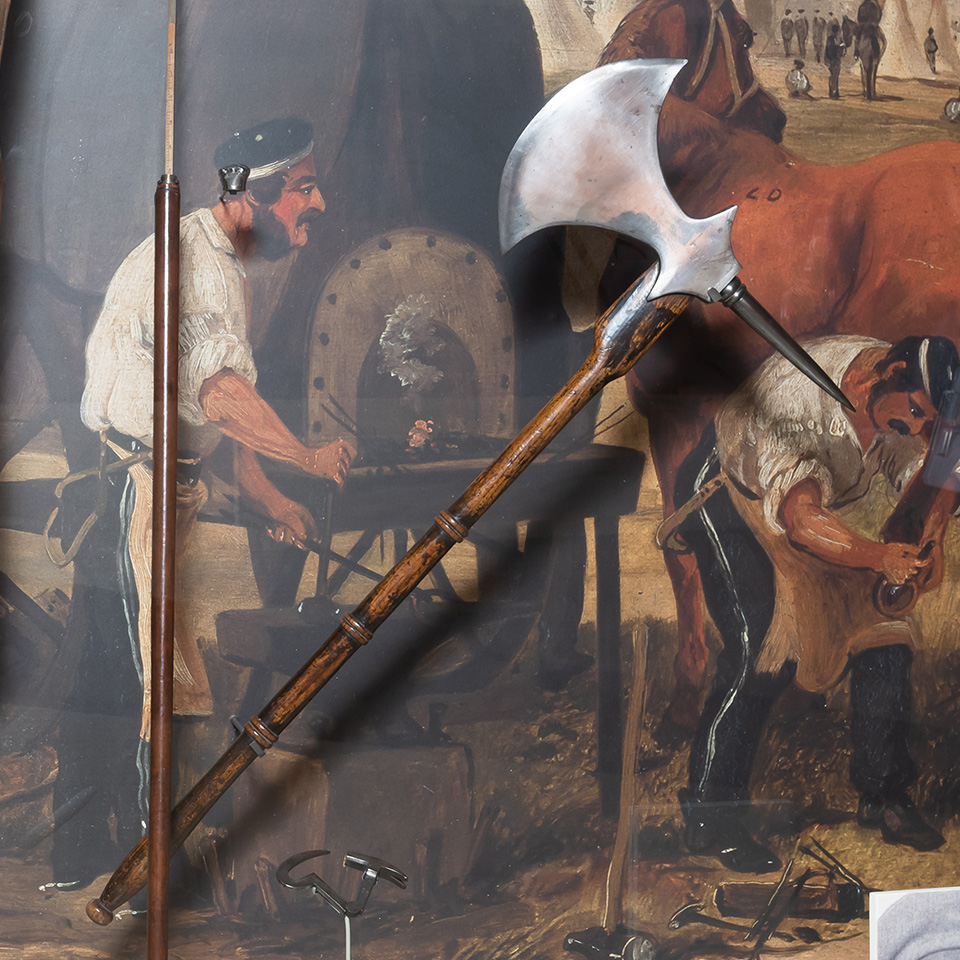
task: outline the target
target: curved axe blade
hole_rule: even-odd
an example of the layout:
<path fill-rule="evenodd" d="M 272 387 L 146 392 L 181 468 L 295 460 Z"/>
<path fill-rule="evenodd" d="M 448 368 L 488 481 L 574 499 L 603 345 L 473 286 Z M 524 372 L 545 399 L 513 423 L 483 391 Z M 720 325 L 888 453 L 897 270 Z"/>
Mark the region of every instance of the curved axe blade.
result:
<path fill-rule="evenodd" d="M 628 235 L 652 247 L 659 259 L 659 272 L 649 299 L 680 293 L 727 306 L 813 381 L 846 408 L 854 409 L 847 398 L 812 358 L 749 293 L 737 276 L 741 267 L 731 248 L 731 232 L 736 206 L 704 219 L 688 218 L 670 193 L 660 168 L 657 138 L 658 115 L 672 82 L 686 60 L 651 59 L 615 62 L 586 73 L 557 92 L 527 126 L 509 155 L 502 178 L 499 205 L 500 243 L 504 252 L 537 230 L 556 225 L 592 225 Z"/>
<path fill-rule="evenodd" d="M 504 252 L 535 231 L 554 225 L 586 225 L 606 228 L 633 237 L 655 249 L 661 266 L 651 299 L 677 292 L 715 301 L 709 290 L 721 291 L 742 269 L 732 251 L 730 235 L 736 206 L 703 220 L 689 218 L 675 201 L 663 178 L 658 158 L 657 125 L 660 108 L 683 60 L 652 59 L 615 62 L 588 72 L 558 91 L 527 126 L 509 155 L 502 178 L 499 205 L 500 241 Z"/>

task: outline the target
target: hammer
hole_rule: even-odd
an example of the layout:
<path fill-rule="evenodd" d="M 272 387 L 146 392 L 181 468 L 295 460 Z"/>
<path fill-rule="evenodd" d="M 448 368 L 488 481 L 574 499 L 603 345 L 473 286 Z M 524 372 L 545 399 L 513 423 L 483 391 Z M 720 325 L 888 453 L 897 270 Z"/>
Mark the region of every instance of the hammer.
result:
<path fill-rule="evenodd" d="M 746 934 L 754 933 L 752 926 L 743 925 L 710 916 L 701 912 L 703 906 L 702 902 L 696 901 L 680 907 L 673 915 L 668 922 L 669 929 L 677 930 L 691 923 L 699 923 L 719 929 L 736 931 Z M 795 939 L 791 934 L 776 931 L 771 935 L 787 942 L 791 942 Z"/>

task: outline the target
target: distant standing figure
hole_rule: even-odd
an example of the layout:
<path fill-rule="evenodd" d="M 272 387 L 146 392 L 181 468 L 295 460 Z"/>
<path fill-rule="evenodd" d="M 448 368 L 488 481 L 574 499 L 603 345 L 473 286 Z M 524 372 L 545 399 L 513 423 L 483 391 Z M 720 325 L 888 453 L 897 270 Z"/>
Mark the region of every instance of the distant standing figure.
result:
<path fill-rule="evenodd" d="M 936 65 L 936 56 L 938 49 L 938 45 L 934 35 L 934 30 L 932 27 L 928 29 L 928 33 L 923 43 L 924 50 L 928 64 L 933 74 L 937 74 Z"/>
<path fill-rule="evenodd" d="M 780 27 L 781 35 L 784 47 L 784 56 L 788 58 L 791 56 L 791 44 L 794 34 L 794 22 L 791 17 L 791 10 L 787 9 L 780 23 Z"/>
<path fill-rule="evenodd" d="M 786 76 L 785 81 L 790 96 L 796 98 L 815 99 L 810 95 L 811 84 L 808 77 L 803 71 L 805 65 L 803 60 L 794 59 L 794 67 Z"/>
<path fill-rule="evenodd" d="M 883 10 L 878 0 L 862 0 L 857 12 L 857 22 L 854 49 L 855 55 L 860 61 L 863 90 L 866 99 L 872 101 L 877 99 L 876 81 L 879 63 L 886 48 L 886 39 L 880 26 Z"/>
<path fill-rule="evenodd" d="M 841 67 L 841 60 L 845 53 L 845 47 L 842 40 L 839 23 L 834 22 L 831 26 L 829 35 L 826 40 L 824 59 L 829 71 L 828 94 L 830 99 L 840 99 L 839 90 L 839 79 Z"/>
<path fill-rule="evenodd" d="M 806 58 L 806 43 L 810 28 L 809 21 L 804 15 L 804 9 L 799 9 L 798 16 L 794 23 L 796 37 L 798 48 L 798 54 L 800 58 Z"/>
<path fill-rule="evenodd" d="M 822 60 L 827 29 L 827 21 L 820 14 L 820 10 L 815 10 L 812 25 L 812 39 L 815 55 L 816 62 L 820 63 Z"/>

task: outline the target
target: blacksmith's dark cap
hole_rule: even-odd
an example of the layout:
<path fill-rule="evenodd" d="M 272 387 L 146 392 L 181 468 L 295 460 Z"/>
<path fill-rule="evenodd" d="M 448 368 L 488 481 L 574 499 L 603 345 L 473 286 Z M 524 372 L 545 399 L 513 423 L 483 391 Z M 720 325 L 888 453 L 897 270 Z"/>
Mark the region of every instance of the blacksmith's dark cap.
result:
<path fill-rule="evenodd" d="M 286 117 L 268 121 L 235 133 L 218 147 L 214 155 L 214 163 L 217 169 L 233 165 L 242 164 L 250 168 L 249 180 L 267 177 L 291 167 L 312 153 L 314 145 L 312 124 L 297 117 Z"/>

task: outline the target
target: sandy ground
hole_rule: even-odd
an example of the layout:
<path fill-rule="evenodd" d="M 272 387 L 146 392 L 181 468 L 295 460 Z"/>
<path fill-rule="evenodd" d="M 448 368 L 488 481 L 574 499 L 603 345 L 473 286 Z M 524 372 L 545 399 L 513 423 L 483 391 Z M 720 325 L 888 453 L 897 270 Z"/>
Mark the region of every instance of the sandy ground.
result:
<path fill-rule="evenodd" d="M 869 102 L 863 97 L 858 67 L 846 62 L 841 73 L 839 102 L 828 99 L 828 70 L 811 58 L 806 61 L 805 71 L 811 80 L 813 101 L 787 97 L 785 77 L 793 61 L 777 56 L 764 55 L 754 59 L 754 68 L 764 88 L 777 97 L 788 116 L 783 145 L 809 160 L 831 164 L 848 163 L 911 144 L 940 139 L 960 139 L 960 125 L 948 122 L 943 116 L 944 105 L 949 98 L 958 96 L 957 78 L 941 76 L 910 80 L 881 77 L 877 80 L 879 101 Z"/>

